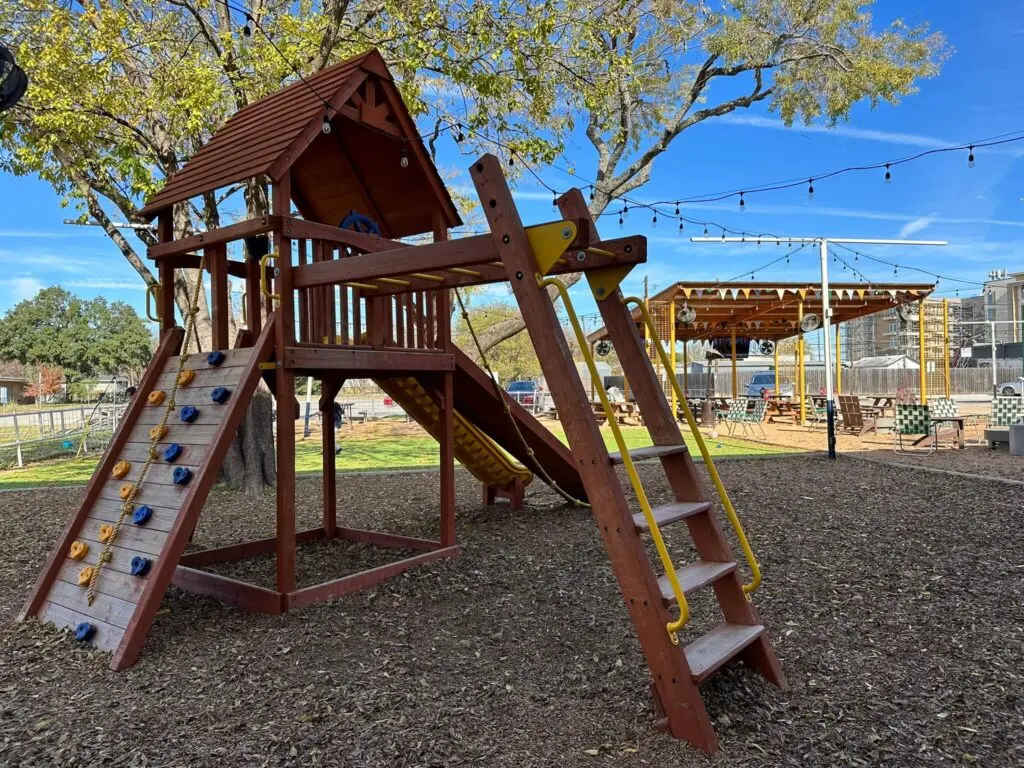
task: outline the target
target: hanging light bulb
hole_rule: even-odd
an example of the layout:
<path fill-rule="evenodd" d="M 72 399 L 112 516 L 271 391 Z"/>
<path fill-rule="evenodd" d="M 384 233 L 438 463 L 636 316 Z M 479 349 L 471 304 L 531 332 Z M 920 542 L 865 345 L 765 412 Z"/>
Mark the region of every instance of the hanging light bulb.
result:
<path fill-rule="evenodd" d="M 322 130 L 323 134 L 328 135 L 331 133 L 332 128 L 330 123 L 330 119 L 326 111 L 323 117 L 322 126 Z"/>
<path fill-rule="evenodd" d="M 857 262 L 859 262 L 859 254 L 857 253 L 855 253 L 854 260 L 855 264 Z"/>
<path fill-rule="evenodd" d="M 680 218 L 679 222 L 678 231 L 681 235 L 682 234 L 684 229 L 684 225 L 682 219 Z"/>
<path fill-rule="evenodd" d="M 724 242 L 726 235 L 725 228 L 723 226 L 721 234 L 721 238 Z"/>
<path fill-rule="evenodd" d="M 745 211 L 745 205 L 744 192 L 741 191 L 739 195 L 739 204 L 741 211 Z"/>
<path fill-rule="evenodd" d="M 624 224 L 624 211 L 620 211 L 620 214 L 618 220 L 618 224 L 621 230 L 623 228 Z"/>
<path fill-rule="evenodd" d="M 973 145 L 969 145 L 968 167 L 972 169 L 975 165 L 975 159 L 973 151 L 975 145 L 971 144 Z"/>
<path fill-rule="evenodd" d="M 250 14 L 247 13 L 245 16 L 245 23 L 242 29 L 242 33 L 244 37 L 249 38 L 252 36 L 252 30 L 250 24 L 253 20 Z"/>
<path fill-rule="evenodd" d="M 552 210 L 557 212 L 558 208 L 557 200 L 557 196 L 553 196 L 552 201 Z"/>
<path fill-rule="evenodd" d="M 704 225 L 703 231 L 703 235 L 704 237 L 708 237 L 708 229 L 707 225 Z"/>
<path fill-rule="evenodd" d="M 592 203 L 595 199 L 595 187 L 591 185 L 590 191 L 589 198 Z"/>
<path fill-rule="evenodd" d="M 408 151 L 404 146 L 400 153 L 400 159 L 399 163 L 400 167 L 404 168 L 408 168 L 409 164 L 409 160 Z"/>
<path fill-rule="evenodd" d="M 898 276 L 898 267 L 895 267 L 894 265 L 894 277 L 897 276 Z"/>
<path fill-rule="evenodd" d="M 508 161 L 508 165 L 510 168 L 514 167 L 514 156 L 511 152 L 509 155 Z"/>
<path fill-rule="evenodd" d="M 790 254 L 787 253 L 786 256 L 786 263 L 789 264 L 790 262 Z"/>
<path fill-rule="evenodd" d="M 623 207 L 621 216 L 622 215 L 623 219 L 629 218 L 628 217 L 628 205 L 624 204 Z"/>
<path fill-rule="evenodd" d="M 810 178 L 808 182 L 808 199 L 813 201 L 814 195 L 813 178 Z"/>
<path fill-rule="evenodd" d="M 885 177 L 884 175 L 885 183 L 887 184 L 891 183 L 891 177 L 890 164 L 886 162 L 885 167 Z"/>
<path fill-rule="evenodd" d="M 656 228 L 657 224 L 657 213 L 655 210 L 652 216 L 652 228 Z"/>
<path fill-rule="evenodd" d="M 461 144 L 465 139 L 465 136 L 463 130 L 462 124 L 457 122 L 456 126 L 458 132 L 455 138 L 456 142 Z"/>
<path fill-rule="evenodd" d="M 958 288 L 955 292 L 955 294 L 958 298 L 959 296 L 959 290 Z"/>
<path fill-rule="evenodd" d="M 676 202 L 675 207 L 675 215 L 678 216 L 680 215 L 680 209 L 679 204 L 680 203 Z"/>

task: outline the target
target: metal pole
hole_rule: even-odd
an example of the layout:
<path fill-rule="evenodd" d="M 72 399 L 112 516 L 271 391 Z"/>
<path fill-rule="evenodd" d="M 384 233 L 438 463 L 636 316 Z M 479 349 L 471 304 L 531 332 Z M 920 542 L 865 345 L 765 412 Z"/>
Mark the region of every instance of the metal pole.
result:
<path fill-rule="evenodd" d="M 992 373 L 992 383 L 993 397 L 997 396 L 998 378 L 996 366 L 997 366 L 996 341 L 996 324 L 993 320 L 991 323 L 991 351 Z"/>
<path fill-rule="evenodd" d="M 688 397 L 688 356 L 687 343 L 684 339 L 683 346 L 683 364 L 684 368 L 683 377 L 683 388 L 684 396 Z"/>
<path fill-rule="evenodd" d="M 670 301 L 669 322 L 670 352 L 670 361 L 671 371 L 669 372 L 670 380 L 669 385 L 671 397 L 671 411 L 675 419 L 678 412 L 678 404 L 675 384 L 677 356 L 676 345 L 676 326 L 675 319 L 676 315 L 675 302 L 674 298 Z"/>
<path fill-rule="evenodd" d="M 828 456 L 832 459 L 836 458 L 835 412 L 831 346 L 830 319 L 831 313 L 830 302 L 830 294 L 828 274 L 828 242 L 825 238 L 819 242 L 821 276 L 823 349 L 826 397 L 826 405 Z"/>
<path fill-rule="evenodd" d="M 310 425 L 311 411 L 311 399 L 312 377 L 308 375 L 307 380 L 305 402 L 305 412 L 304 421 L 303 440 L 309 437 L 311 433 Z M 322 429 L 326 429 L 326 426 L 322 425 Z"/>
<path fill-rule="evenodd" d="M 801 426 L 805 426 L 806 416 L 806 399 L 804 369 L 804 340 L 802 328 L 802 323 L 804 314 L 803 301 L 798 302 L 798 328 L 801 328 L 798 336 L 796 357 L 797 373 L 797 385 L 799 393 L 800 403 L 799 414 Z"/>
<path fill-rule="evenodd" d="M 835 344 L 836 376 L 835 385 L 836 395 L 841 394 L 842 388 L 841 354 L 840 326 L 837 323 L 835 334 Z"/>
<path fill-rule="evenodd" d="M 736 330 L 734 326 L 731 331 L 731 365 L 732 387 L 732 399 L 734 400 L 738 399 L 737 365 L 736 356 L 737 352 L 736 345 Z"/>
<path fill-rule="evenodd" d="M 17 413 L 13 413 L 14 434 L 16 446 L 16 459 L 18 468 L 23 467 L 23 458 L 21 448 L 20 434 L 18 424 Z"/>
<path fill-rule="evenodd" d="M 943 327 L 943 354 L 944 384 L 944 394 L 947 401 L 951 396 L 950 365 L 950 344 L 948 324 L 948 299 L 942 299 Z"/>
<path fill-rule="evenodd" d="M 919 324 L 918 333 L 919 353 L 920 371 L 919 369 L 920 402 L 923 406 L 927 404 L 927 366 L 925 340 L 925 306 L 924 301 L 922 298 L 919 302 L 918 320 Z"/>

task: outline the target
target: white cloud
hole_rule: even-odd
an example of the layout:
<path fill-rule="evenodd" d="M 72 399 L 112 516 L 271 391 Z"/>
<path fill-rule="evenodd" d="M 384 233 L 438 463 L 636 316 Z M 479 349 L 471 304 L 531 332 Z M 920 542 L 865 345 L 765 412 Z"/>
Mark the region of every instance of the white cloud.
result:
<path fill-rule="evenodd" d="M 808 125 L 796 124 L 788 129 L 780 119 L 748 114 L 730 114 L 721 116 L 717 119 L 718 123 L 723 123 L 765 129 L 811 133 L 819 133 L 862 140 L 927 148 L 940 148 L 958 143 L 939 138 L 917 134 L 856 128 L 852 126 L 840 124 L 834 127 L 817 124 Z"/>
<path fill-rule="evenodd" d="M 44 283 L 35 277 L 28 276 L 14 277 L 8 281 L 9 290 L 14 300 L 19 301 L 32 298 L 41 290 L 47 286 Z"/>
<path fill-rule="evenodd" d="M 904 224 L 899 231 L 898 238 L 902 239 L 907 238 L 925 229 L 936 220 L 933 215 L 919 217 L 911 220 Z"/>
<path fill-rule="evenodd" d="M 66 285 L 72 288 L 79 288 L 103 290 L 136 290 L 143 291 L 147 288 L 145 284 L 141 279 L 136 281 L 126 281 L 95 279 L 78 280 L 68 281 Z"/>

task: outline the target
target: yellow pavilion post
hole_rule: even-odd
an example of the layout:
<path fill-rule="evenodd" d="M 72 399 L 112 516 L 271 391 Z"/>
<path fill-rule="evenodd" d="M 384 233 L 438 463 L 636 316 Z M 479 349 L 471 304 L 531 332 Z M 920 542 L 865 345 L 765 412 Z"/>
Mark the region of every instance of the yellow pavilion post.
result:
<path fill-rule="evenodd" d="M 738 399 L 737 365 L 736 354 L 737 356 L 737 349 L 736 330 L 734 326 L 731 331 L 731 361 L 732 383 L 732 399 L 734 400 Z"/>
<path fill-rule="evenodd" d="M 777 398 L 781 395 L 780 384 L 779 357 L 779 342 L 776 340 L 774 351 L 774 369 L 775 375 L 774 394 Z"/>
<path fill-rule="evenodd" d="M 806 416 L 806 403 L 804 357 L 804 336 L 802 328 L 802 323 L 804 315 L 804 307 L 802 299 L 798 304 L 798 328 L 800 328 L 798 336 L 796 355 L 797 355 L 797 385 L 799 393 L 799 414 L 801 426 L 805 426 Z"/>
<path fill-rule="evenodd" d="M 943 354 L 944 358 L 943 362 L 944 376 L 944 395 L 948 400 L 951 396 L 950 359 L 950 343 L 948 321 L 948 299 L 942 299 L 943 325 Z"/>
<path fill-rule="evenodd" d="M 676 376 L 677 353 L 676 346 L 676 305 L 674 297 L 670 302 L 669 310 L 669 318 L 670 362 L 671 370 L 668 375 L 673 378 Z M 675 384 L 670 380 L 671 411 L 675 419 L 678 412 L 678 403 Z"/>
<path fill-rule="evenodd" d="M 925 337 L 925 307 L 924 298 L 919 301 L 918 319 L 919 325 L 918 330 L 919 352 L 919 357 L 920 403 L 923 405 L 927 404 L 927 367 Z"/>
<path fill-rule="evenodd" d="M 840 333 L 840 327 L 838 322 L 835 329 L 835 355 L 836 367 L 835 390 L 836 395 L 841 394 L 842 388 L 841 346 Z"/>
<path fill-rule="evenodd" d="M 684 396 L 688 396 L 688 355 L 687 342 L 684 338 L 683 345 L 683 364 L 684 368 L 683 377 L 683 390 Z"/>

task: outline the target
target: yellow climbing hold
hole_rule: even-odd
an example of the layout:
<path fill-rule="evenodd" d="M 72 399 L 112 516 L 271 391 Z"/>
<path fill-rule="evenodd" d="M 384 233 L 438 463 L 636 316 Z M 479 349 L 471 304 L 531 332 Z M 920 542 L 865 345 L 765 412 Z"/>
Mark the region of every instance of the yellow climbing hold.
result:
<path fill-rule="evenodd" d="M 99 537 L 101 542 L 106 543 L 112 541 L 115 535 L 115 526 L 108 523 L 100 524 L 99 531 Z"/>
<path fill-rule="evenodd" d="M 79 586 L 88 586 L 92 578 L 94 571 L 93 566 L 87 566 L 79 572 L 77 581 Z"/>
<path fill-rule="evenodd" d="M 182 387 L 188 386 L 195 378 L 195 372 L 191 369 L 183 369 L 178 376 L 178 385 Z"/>
<path fill-rule="evenodd" d="M 71 545 L 69 555 L 70 558 L 76 560 L 80 560 L 84 558 L 88 552 L 89 549 L 88 544 L 80 541 L 74 541 Z"/>
<path fill-rule="evenodd" d="M 167 428 L 165 424 L 160 424 L 153 427 L 149 430 L 149 435 L 152 441 L 160 441 L 167 433 Z"/>
<path fill-rule="evenodd" d="M 121 500 L 127 500 L 131 497 L 134 486 L 130 483 L 126 483 L 121 486 L 119 490 L 119 496 Z"/>
<path fill-rule="evenodd" d="M 165 400 L 166 396 L 165 392 L 161 390 L 154 390 L 148 395 L 147 400 L 149 404 L 154 406 L 162 404 Z"/>
<path fill-rule="evenodd" d="M 127 475 L 131 468 L 130 462 L 123 460 L 116 462 L 112 471 L 112 476 L 116 479 L 121 479 Z"/>

